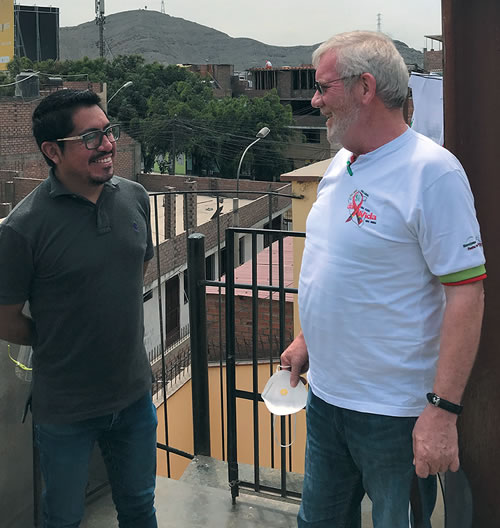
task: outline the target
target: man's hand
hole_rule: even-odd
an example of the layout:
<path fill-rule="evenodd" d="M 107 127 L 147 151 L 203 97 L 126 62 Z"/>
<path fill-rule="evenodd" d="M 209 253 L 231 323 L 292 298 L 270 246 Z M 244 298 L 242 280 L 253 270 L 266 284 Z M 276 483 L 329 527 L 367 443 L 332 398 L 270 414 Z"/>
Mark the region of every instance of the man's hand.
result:
<path fill-rule="evenodd" d="M 442 409 L 427 405 L 415 424 L 413 432 L 413 446 L 415 470 L 418 477 L 425 478 L 431 475 L 449 470 L 456 472 L 459 468 L 459 460 L 458 439 L 456 423 L 457 416 Z"/>
<path fill-rule="evenodd" d="M 291 367 L 291 372 L 290 383 L 293 388 L 298 384 L 300 378 L 300 374 L 307 372 L 309 365 L 307 347 L 302 332 L 299 333 L 299 334 L 289 346 L 281 355 L 281 362 L 282 366 L 287 366 Z"/>

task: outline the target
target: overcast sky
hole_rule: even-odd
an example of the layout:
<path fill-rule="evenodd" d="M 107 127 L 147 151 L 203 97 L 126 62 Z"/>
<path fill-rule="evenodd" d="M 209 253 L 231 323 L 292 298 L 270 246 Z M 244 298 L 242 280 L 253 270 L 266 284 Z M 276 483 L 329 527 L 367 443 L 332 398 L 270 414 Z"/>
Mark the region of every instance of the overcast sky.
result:
<path fill-rule="evenodd" d="M 165 10 L 168 15 L 183 18 L 221 31 L 233 37 L 249 37 L 268 44 L 286 46 L 315 44 L 325 40 L 335 33 L 357 29 L 377 30 L 377 14 L 381 13 L 381 30 L 393 38 L 405 42 L 411 47 L 421 50 L 426 44 L 424 35 L 441 34 L 441 0 L 254 0 L 165 0 Z M 26 0 L 18 1 L 19 4 L 60 7 L 60 27 L 76 25 L 93 20 L 95 16 L 95 0 L 52 0 L 32 2 Z M 123 11 L 146 8 L 160 12 L 161 0 L 105 0 L 106 15 Z"/>

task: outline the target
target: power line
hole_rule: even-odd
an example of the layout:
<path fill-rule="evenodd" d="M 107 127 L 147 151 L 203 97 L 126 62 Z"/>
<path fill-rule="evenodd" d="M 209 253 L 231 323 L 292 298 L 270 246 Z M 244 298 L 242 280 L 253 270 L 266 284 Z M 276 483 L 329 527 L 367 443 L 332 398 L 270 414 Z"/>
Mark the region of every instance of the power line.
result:
<path fill-rule="evenodd" d="M 41 72 L 34 72 L 34 73 L 22 79 L 21 80 L 6 84 L 0 85 L 0 88 L 12 86 L 19 84 L 39 74 Z"/>

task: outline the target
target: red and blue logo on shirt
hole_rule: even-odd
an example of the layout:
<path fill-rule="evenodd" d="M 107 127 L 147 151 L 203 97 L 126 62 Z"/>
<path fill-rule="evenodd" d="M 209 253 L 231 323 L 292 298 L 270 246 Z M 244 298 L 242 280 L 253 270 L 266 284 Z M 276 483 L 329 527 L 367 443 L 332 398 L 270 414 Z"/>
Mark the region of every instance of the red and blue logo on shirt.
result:
<path fill-rule="evenodd" d="M 355 190 L 349 197 L 347 207 L 350 214 L 346 220 L 346 223 L 351 221 L 359 227 L 366 223 L 376 224 L 377 217 L 371 210 L 366 207 L 366 203 L 369 197 L 369 195 L 362 190 Z"/>

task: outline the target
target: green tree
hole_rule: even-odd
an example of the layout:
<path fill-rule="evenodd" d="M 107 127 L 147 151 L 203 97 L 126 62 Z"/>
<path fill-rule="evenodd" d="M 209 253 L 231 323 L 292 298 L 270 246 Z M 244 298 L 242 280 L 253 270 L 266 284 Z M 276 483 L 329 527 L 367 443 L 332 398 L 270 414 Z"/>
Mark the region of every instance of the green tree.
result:
<path fill-rule="evenodd" d="M 44 75 L 59 75 L 70 80 L 87 80 L 93 82 L 106 82 L 109 96 L 113 95 L 128 81 L 132 81 L 132 85 L 118 92 L 109 104 L 108 112 L 112 119 L 122 123 L 123 129 L 141 144 L 145 171 L 151 171 L 157 155 L 169 153 L 172 160 L 175 153 L 184 152 L 192 155 L 195 173 L 201 174 L 215 170 L 224 177 L 234 178 L 239 160 L 244 150 L 263 126 L 268 126 L 272 132 L 247 153 L 240 176 L 267 180 L 271 180 L 290 167 L 285 155 L 285 149 L 293 133 L 289 127 L 293 121 L 290 107 L 281 105 L 276 91 L 259 98 L 249 99 L 245 97 L 215 99 L 210 83 L 183 67 L 146 62 L 140 55 L 117 56 L 111 61 L 102 58 L 59 61 L 45 61 L 33 64 L 27 59 L 14 59 L 9 65 L 10 78 L 25 68 L 32 68 Z"/>

